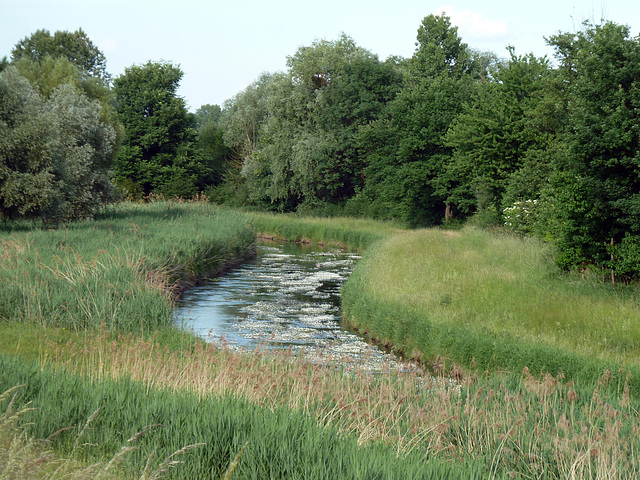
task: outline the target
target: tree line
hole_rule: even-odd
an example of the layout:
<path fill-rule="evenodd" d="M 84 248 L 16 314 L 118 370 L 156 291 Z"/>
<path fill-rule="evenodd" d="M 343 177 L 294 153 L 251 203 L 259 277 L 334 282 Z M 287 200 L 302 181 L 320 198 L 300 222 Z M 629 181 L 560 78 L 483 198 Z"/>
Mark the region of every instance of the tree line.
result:
<path fill-rule="evenodd" d="M 223 105 L 203 105 L 192 115 L 176 92 L 183 74 L 178 65 L 154 62 L 132 66 L 114 80 L 106 71 L 105 58 L 81 30 L 73 33 L 39 31 L 18 43 L 0 68 L 0 217 L 76 218 L 93 214 L 101 203 L 122 195 L 140 199 L 151 194 L 188 197 L 203 191 L 216 202 L 276 210 L 329 215 L 344 214 L 399 220 L 413 226 L 453 224 L 471 220 L 481 225 L 499 225 L 550 240 L 556 247 L 559 266 L 566 269 L 593 267 L 611 272 L 611 279 L 632 279 L 640 276 L 640 60 L 640 39 L 631 35 L 628 27 L 609 22 L 585 23 L 578 32 L 559 32 L 545 39 L 554 50 L 554 61 L 508 49 L 506 58 L 469 48 L 446 15 L 427 15 L 418 27 L 415 52 L 411 58 L 391 57 L 383 61 L 344 34 L 334 41 L 319 40 L 289 55 L 285 72 L 266 73 Z"/>

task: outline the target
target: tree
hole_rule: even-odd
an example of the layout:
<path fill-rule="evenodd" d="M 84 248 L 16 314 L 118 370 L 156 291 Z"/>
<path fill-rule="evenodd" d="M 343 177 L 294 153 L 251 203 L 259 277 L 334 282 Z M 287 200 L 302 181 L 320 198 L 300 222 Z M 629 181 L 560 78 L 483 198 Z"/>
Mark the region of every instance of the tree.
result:
<path fill-rule="evenodd" d="M 20 76 L 15 67 L 9 67 L 0 74 L 0 218 L 39 218 L 49 223 L 91 216 L 105 202 L 111 199 L 112 187 L 109 181 L 109 173 L 116 136 L 114 129 L 102 119 L 100 103 L 79 93 L 70 85 L 62 85 L 53 91 L 48 99 L 44 99 L 25 78 Z"/>
<path fill-rule="evenodd" d="M 53 212 L 58 194 L 56 187 L 50 139 L 54 137 L 54 128 L 50 116 L 44 111 L 42 98 L 33 89 L 29 82 L 18 74 L 15 68 L 9 67 L 0 74 L 0 215 L 3 219 L 28 218 L 40 218 Z"/>
<path fill-rule="evenodd" d="M 640 148 L 640 39 L 631 37 L 628 27 L 608 22 L 599 25 L 585 24 L 584 29 L 574 34 L 558 34 L 548 40 L 555 47 L 560 63 L 560 70 L 569 95 L 566 138 L 566 154 L 561 157 L 553 180 L 557 230 L 556 237 L 560 252 L 559 263 L 566 268 L 577 265 L 594 264 L 601 267 L 617 269 L 619 274 L 640 278 Z"/>
<path fill-rule="evenodd" d="M 358 130 L 360 126 L 376 118 L 385 103 L 396 93 L 399 78 L 393 65 L 382 65 L 376 56 L 356 45 L 351 38 L 343 35 L 336 41 L 318 41 L 307 47 L 302 47 L 288 59 L 289 72 L 273 77 L 266 92 L 268 114 L 261 128 L 261 139 L 253 165 L 254 179 L 259 178 L 269 200 L 283 210 L 310 209 L 327 204 L 338 204 L 350 197 L 363 185 L 363 162 L 359 152 Z"/>
<path fill-rule="evenodd" d="M 66 84 L 56 88 L 44 106 L 55 121 L 58 145 L 54 152 L 54 163 L 57 167 L 58 185 L 63 201 L 59 206 L 58 216 L 67 219 L 90 217 L 101 206 L 113 199 L 113 186 L 109 179 L 113 162 L 113 151 L 116 141 L 116 133 L 110 124 L 103 120 L 101 104 L 79 93 L 70 85 Z"/>
<path fill-rule="evenodd" d="M 287 64 L 292 82 L 297 85 L 302 85 L 315 91 L 327 86 L 341 73 L 344 66 L 357 59 L 375 58 L 375 56 L 365 49 L 358 47 L 353 39 L 343 33 L 336 41 L 321 40 L 313 42 L 312 45 L 300 47 L 295 54 L 287 58 Z"/>
<path fill-rule="evenodd" d="M 222 116 L 222 109 L 217 105 L 203 105 L 196 111 L 195 116 L 197 131 L 197 144 L 202 162 L 207 171 L 207 175 L 199 179 L 198 187 L 203 190 L 209 187 L 217 185 L 221 183 L 223 179 L 225 171 L 227 158 L 231 155 L 231 150 L 224 144 L 224 131 L 220 124 Z"/>
<path fill-rule="evenodd" d="M 321 98 L 321 109 L 317 118 L 318 130 L 331 140 L 332 152 L 322 156 L 316 164 L 316 179 L 314 183 L 317 197 L 325 201 L 336 202 L 344 201 L 363 189 L 365 184 L 366 153 L 369 148 L 368 142 L 363 133 L 367 126 L 380 118 L 386 106 L 395 98 L 401 87 L 402 77 L 398 68 L 392 64 L 381 62 L 375 57 L 360 57 L 352 60 L 344 66 L 339 76 L 326 88 Z"/>
<path fill-rule="evenodd" d="M 456 78 L 460 78 L 467 74 L 477 75 L 478 71 L 472 53 L 467 44 L 462 42 L 457 32 L 457 27 L 451 26 L 450 18 L 443 13 L 441 16 L 431 15 L 424 18 L 418 30 L 416 44 L 416 50 L 409 63 L 411 70 L 415 75 L 434 78 L 442 74 Z"/>
<path fill-rule="evenodd" d="M 241 167 L 245 166 L 249 167 L 254 153 L 258 147 L 263 123 L 266 119 L 267 113 L 268 89 L 276 76 L 269 74 L 262 74 L 260 78 L 232 98 L 226 101 L 224 105 L 224 114 L 219 121 L 224 131 L 224 142 L 230 148 Z"/>
<path fill-rule="evenodd" d="M 120 76 L 114 80 L 114 90 L 116 97 L 118 118 L 125 128 L 123 147 L 115 163 L 115 182 L 130 195 L 138 197 L 152 193 L 164 194 L 168 196 L 190 196 L 198 193 L 197 184 L 207 173 L 206 169 L 198 155 L 195 142 L 196 134 L 194 117 L 188 114 L 184 100 L 176 95 L 183 73 L 180 68 L 169 63 L 148 62 L 143 65 L 130 67 Z"/>
<path fill-rule="evenodd" d="M 212 123 L 219 124 L 221 120 L 223 113 L 222 108 L 218 105 L 205 104 L 198 108 L 195 114 L 196 124 L 198 129 L 207 124 Z"/>
<path fill-rule="evenodd" d="M 106 70 L 106 59 L 100 50 L 96 47 L 81 29 L 73 33 L 58 30 L 52 37 L 47 30 L 39 30 L 31 36 L 24 39 L 15 46 L 12 52 L 12 64 L 17 68 L 20 75 L 28 79 L 47 100 L 57 87 L 63 84 L 72 84 L 77 92 L 100 102 L 102 108 L 101 113 L 103 120 L 110 124 L 117 134 L 114 156 L 117 152 L 123 132 L 116 115 L 114 97 L 109 85 L 110 77 Z"/>
<path fill-rule="evenodd" d="M 409 62 L 403 88 L 394 100 L 389 104 L 386 115 L 371 132 L 381 150 L 370 152 L 368 161 L 366 194 L 388 212 L 388 216 L 399 218 L 411 224 L 429 224 L 440 223 L 449 213 L 450 198 L 456 179 L 446 175 L 452 149 L 445 144 L 444 137 L 451 123 L 462 110 L 462 106 L 470 97 L 472 84 L 479 75 L 469 51 L 446 16 L 441 17 L 430 15 L 424 19 L 418 31 L 416 52 Z"/>
<path fill-rule="evenodd" d="M 495 221 L 500 221 L 499 215 L 503 208 L 504 197 L 512 176 L 524 166 L 529 151 L 534 149 L 545 150 L 548 144 L 548 136 L 531 122 L 539 103 L 543 101 L 552 75 L 551 69 L 546 58 L 539 59 L 532 55 L 517 56 L 511 47 L 509 61 L 497 66 L 490 74 L 491 80 L 477 84 L 473 98 L 464 108 L 463 112 L 454 120 L 445 137 L 446 144 L 453 148 L 453 156 L 448 167 L 449 175 L 458 178 L 457 186 L 452 189 L 452 201 L 460 211 L 469 212 L 478 211 Z M 533 188 L 520 184 L 520 193 L 514 185 L 510 190 L 509 203 L 537 199 L 539 194 Z M 529 167 L 528 175 L 533 173 Z M 528 178 L 531 183 L 535 178 Z"/>
<path fill-rule="evenodd" d="M 11 53 L 13 62 L 23 58 L 27 58 L 38 63 L 44 61 L 46 57 L 59 58 L 65 58 L 80 68 L 83 75 L 93 77 L 108 82 L 110 77 L 106 69 L 106 59 L 103 53 L 93 43 L 81 28 L 74 32 L 62 31 L 56 31 L 52 36 L 49 31 L 43 29 L 36 32 L 20 41 L 13 49 Z"/>

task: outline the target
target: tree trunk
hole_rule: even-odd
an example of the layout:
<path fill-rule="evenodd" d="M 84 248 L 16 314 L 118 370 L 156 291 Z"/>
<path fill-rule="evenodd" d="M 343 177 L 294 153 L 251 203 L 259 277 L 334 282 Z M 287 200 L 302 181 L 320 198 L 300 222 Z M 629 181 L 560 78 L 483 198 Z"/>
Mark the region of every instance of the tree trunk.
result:
<path fill-rule="evenodd" d="M 451 205 L 452 204 L 448 203 L 446 204 L 445 213 L 445 223 L 448 223 L 453 217 L 453 215 Z"/>
<path fill-rule="evenodd" d="M 614 255 L 613 251 L 614 243 L 614 238 L 611 238 L 611 281 L 612 285 L 615 285 L 615 278 L 614 259 Z"/>

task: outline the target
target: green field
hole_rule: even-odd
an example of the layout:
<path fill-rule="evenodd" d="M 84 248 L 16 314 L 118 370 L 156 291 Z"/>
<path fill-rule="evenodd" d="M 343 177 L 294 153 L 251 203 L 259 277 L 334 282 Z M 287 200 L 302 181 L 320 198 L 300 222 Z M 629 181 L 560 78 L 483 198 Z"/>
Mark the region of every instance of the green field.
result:
<path fill-rule="evenodd" d="M 567 378 L 593 381 L 607 369 L 617 372 L 622 369 L 633 373 L 631 380 L 634 394 L 640 394 L 638 363 L 640 359 L 640 298 L 636 287 L 613 287 L 597 278 L 586 278 L 558 271 L 553 263 L 553 252 L 538 240 L 472 228 L 465 228 L 459 231 L 447 231 L 435 229 L 405 232 L 391 237 L 376 246 L 357 267 L 343 292 L 343 306 L 348 322 L 406 355 L 430 363 L 437 357 L 468 367 L 473 364 L 480 369 L 506 369 L 517 374 L 526 367 L 533 373 L 564 374 Z"/>
<path fill-rule="evenodd" d="M 155 474 L 171 478 L 636 478 L 640 472 L 640 396 L 638 392 L 638 288 L 614 288 L 596 279 L 566 274 L 555 270 L 552 250 L 536 240 L 471 228 L 458 230 L 405 230 L 393 224 L 351 219 L 320 219 L 230 211 L 201 202 L 114 205 L 93 221 L 75 223 L 54 231 L 23 224 L 4 224 L 0 233 L 0 329 L 0 393 L 19 386 L 0 400 L 0 478 L 97 478 L 154 478 Z M 239 353 L 207 345 L 171 325 L 172 298 L 184 288 L 251 256 L 256 233 L 302 241 L 331 243 L 362 251 L 363 257 L 342 292 L 346 323 L 429 369 L 375 376 L 309 365 L 287 354 Z M 38 441 L 56 433 L 46 444 Z M 173 460 L 184 461 L 166 469 Z"/>

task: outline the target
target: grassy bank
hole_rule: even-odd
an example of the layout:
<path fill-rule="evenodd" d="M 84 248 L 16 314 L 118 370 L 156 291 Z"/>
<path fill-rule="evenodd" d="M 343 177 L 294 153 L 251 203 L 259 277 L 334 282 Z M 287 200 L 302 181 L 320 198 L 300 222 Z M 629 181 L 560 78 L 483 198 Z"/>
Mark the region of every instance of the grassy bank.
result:
<path fill-rule="evenodd" d="M 0 278 L 15 294 L 0 288 L 0 392 L 19 384 L 18 405 L 31 401 L 33 409 L 23 415 L 30 438 L 44 438 L 61 429 L 46 446 L 63 456 L 106 465 L 118 456 L 122 468 L 108 471 L 120 478 L 142 477 L 148 459 L 150 471 L 156 471 L 171 454 L 191 445 L 204 443 L 179 457 L 186 462 L 165 474 L 178 478 L 221 478 L 241 451 L 231 478 L 638 478 L 640 429 L 633 371 L 636 309 L 635 291 L 618 289 L 558 273 L 545 246 L 531 240 L 467 229 L 456 232 L 437 230 L 405 231 L 395 225 L 351 219 L 317 219 L 226 211 L 203 203 L 120 204 L 94 220 L 47 232 L 15 224 L 1 233 Z M 343 291 L 345 314 L 351 323 L 456 379 L 435 381 L 418 371 L 374 376 L 304 363 L 288 354 L 238 353 L 208 345 L 170 327 L 170 297 L 182 288 L 250 254 L 255 232 L 290 240 L 330 243 L 363 250 L 363 257 Z M 632 374 L 604 373 L 604 366 L 624 363 Z M 130 445 L 127 440 L 150 425 L 157 425 Z M 453 361 L 470 368 L 452 370 L 439 367 Z M 120 457 L 123 445 L 137 447 Z"/>
<path fill-rule="evenodd" d="M 348 322 L 407 355 L 432 364 L 449 360 L 468 367 L 473 365 L 482 370 L 506 369 L 519 374 L 526 367 L 534 374 L 547 372 L 553 375 L 563 372 L 568 379 L 595 382 L 607 367 L 616 374 L 621 367 L 626 367 L 620 382 L 631 372 L 630 385 L 634 394 L 640 396 L 638 363 L 640 359 L 640 303 L 636 288 L 613 288 L 594 279 L 584 279 L 560 272 L 553 266 L 553 253 L 539 241 L 469 228 L 460 231 L 422 230 L 398 234 L 377 245 L 358 265 L 343 290 L 343 308 Z"/>
<path fill-rule="evenodd" d="M 401 230 L 400 226 L 392 222 L 384 222 L 354 218 L 326 218 L 304 217 L 293 215 L 288 215 L 252 212 L 247 214 L 254 229 L 264 235 L 282 239 L 287 241 L 310 242 L 348 247 L 353 250 L 364 249 L 385 238 Z"/>
<path fill-rule="evenodd" d="M 53 327 L 78 332 L 100 327 L 125 332 L 151 332 L 171 325 L 171 304 L 166 298 L 185 286 L 223 270 L 231 264 L 252 256 L 255 237 L 245 218 L 238 214 L 201 202 L 184 204 L 160 202 L 148 204 L 125 203 L 111 208 L 92 221 L 76 222 L 54 230 L 31 228 L 26 231 L 5 232 L 1 235 L 0 274 L 0 320 L 45 327 Z"/>

